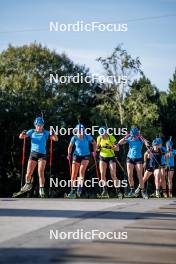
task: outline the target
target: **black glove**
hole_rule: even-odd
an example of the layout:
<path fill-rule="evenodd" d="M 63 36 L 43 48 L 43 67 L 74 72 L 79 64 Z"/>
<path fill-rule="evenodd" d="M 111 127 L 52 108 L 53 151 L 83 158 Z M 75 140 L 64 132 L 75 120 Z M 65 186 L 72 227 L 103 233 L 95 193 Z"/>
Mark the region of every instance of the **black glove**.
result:
<path fill-rule="evenodd" d="M 106 145 L 105 148 L 108 149 L 112 149 L 112 146 Z"/>

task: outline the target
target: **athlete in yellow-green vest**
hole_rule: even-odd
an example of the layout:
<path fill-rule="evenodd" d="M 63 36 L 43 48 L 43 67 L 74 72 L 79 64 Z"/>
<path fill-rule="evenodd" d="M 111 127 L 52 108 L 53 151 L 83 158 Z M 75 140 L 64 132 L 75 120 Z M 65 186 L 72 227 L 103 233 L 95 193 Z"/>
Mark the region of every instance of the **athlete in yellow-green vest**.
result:
<path fill-rule="evenodd" d="M 113 181 L 113 186 L 115 187 L 117 196 L 119 198 L 123 198 L 123 196 L 120 190 L 119 186 L 119 182 L 116 175 L 116 162 L 115 151 L 119 151 L 119 147 L 117 142 L 114 136 L 112 135 L 108 135 L 107 130 L 104 126 L 99 129 L 99 134 L 100 134 L 97 138 L 97 151 L 99 151 L 99 167 L 101 176 L 101 180 L 103 184 L 103 190 L 101 196 L 104 197 L 109 197 L 107 189 L 107 183 L 106 174 L 107 168 L 109 165 L 110 173 L 111 177 Z"/>

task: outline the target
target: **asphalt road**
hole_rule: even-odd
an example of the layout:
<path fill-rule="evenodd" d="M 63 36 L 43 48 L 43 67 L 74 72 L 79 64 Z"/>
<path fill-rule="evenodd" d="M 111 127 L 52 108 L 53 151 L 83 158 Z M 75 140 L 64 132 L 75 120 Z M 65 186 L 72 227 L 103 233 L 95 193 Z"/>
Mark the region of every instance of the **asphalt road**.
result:
<path fill-rule="evenodd" d="M 176 199 L 151 199 L 147 200 L 139 199 L 129 199 L 119 200 L 115 199 L 97 200 L 84 199 L 80 200 L 54 199 L 20 199 L 0 198 L 0 264 L 20 264 L 25 263 L 30 264 L 37 263 L 98 263 L 149 264 L 176 264 Z"/>

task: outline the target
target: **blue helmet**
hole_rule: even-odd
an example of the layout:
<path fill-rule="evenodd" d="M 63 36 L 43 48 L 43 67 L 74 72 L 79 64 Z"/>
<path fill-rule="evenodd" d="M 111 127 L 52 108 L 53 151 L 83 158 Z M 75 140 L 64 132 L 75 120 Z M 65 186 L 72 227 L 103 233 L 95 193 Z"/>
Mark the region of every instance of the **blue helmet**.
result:
<path fill-rule="evenodd" d="M 135 137 L 138 135 L 139 135 L 139 129 L 136 127 L 132 127 L 130 131 L 130 136 Z"/>
<path fill-rule="evenodd" d="M 105 135 L 106 133 L 106 128 L 104 127 L 100 127 L 98 131 L 100 135 Z"/>
<path fill-rule="evenodd" d="M 170 138 L 166 143 L 166 147 L 172 148 L 173 146 L 172 137 L 170 137 Z"/>
<path fill-rule="evenodd" d="M 159 142 L 157 138 L 152 141 L 152 146 L 160 145 L 160 140 Z"/>
<path fill-rule="evenodd" d="M 162 144 L 163 144 L 163 140 L 159 137 L 156 137 L 156 141 L 157 140 L 159 145 Z"/>
<path fill-rule="evenodd" d="M 34 125 L 44 125 L 44 119 L 41 117 L 37 117 L 34 121 Z"/>
<path fill-rule="evenodd" d="M 85 129 L 84 125 L 80 124 L 77 124 L 75 128 L 75 130 L 79 131 L 80 132 L 84 131 Z"/>

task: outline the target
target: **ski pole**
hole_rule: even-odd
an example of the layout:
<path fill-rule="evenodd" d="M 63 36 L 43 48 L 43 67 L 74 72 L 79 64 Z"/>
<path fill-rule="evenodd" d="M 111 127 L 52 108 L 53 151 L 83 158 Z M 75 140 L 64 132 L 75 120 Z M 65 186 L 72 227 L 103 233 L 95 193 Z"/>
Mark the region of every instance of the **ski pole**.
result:
<path fill-rule="evenodd" d="M 70 177 L 71 179 L 72 173 L 72 167 L 71 160 L 71 156 L 68 157 L 69 165 Z"/>
<path fill-rule="evenodd" d="M 167 178 L 168 176 L 168 169 L 170 172 L 170 164 L 169 160 L 172 155 L 172 147 L 173 143 L 172 140 L 172 136 L 170 136 L 169 139 L 170 140 L 166 142 L 166 146 L 168 142 L 169 143 L 168 148 L 168 149 L 165 156 L 167 168 Z M 170 153 L 170 156 L 166 155 Z"/>
<path fill-rule="evenodd" d="M 92 155 L 94 160 L 96 171 L 96 175 L 99 180 L 100 180 L 100 177 L 98 169 L 97 161 L 95 156 L 93 152 Z"/>
<path fill-rule="evenodd" d="M 52 166 L 53 152 L 53 141 L 51 137 L 50 140 L 50 163 L 49 161 L 50 169 L 50 179 L 51 177 L 52 170 Z"/>
<path fill-rule="evenodd" d="M 93 168 L 94 170 L 95 164 L 94 164 L 90 167 L 89 167 L 87 171 L 91 171 Z"/>
<path fill-rule="evenodd" d="M 24 171 L 25 156 L 26 146 L 26 139 L 24 136 L 23 143 L 22 158 L 22 165 L 21 180 L 21 188 L 23 185 Z"/>
<path fill-rule="evenodd" d="M 116 162 L 119 166 L 123 172 L 125 175 L 126 173 L 126 172 L 124 168 L 120 162 L 117 158 L 116 156 L 115 158 Z"/>

